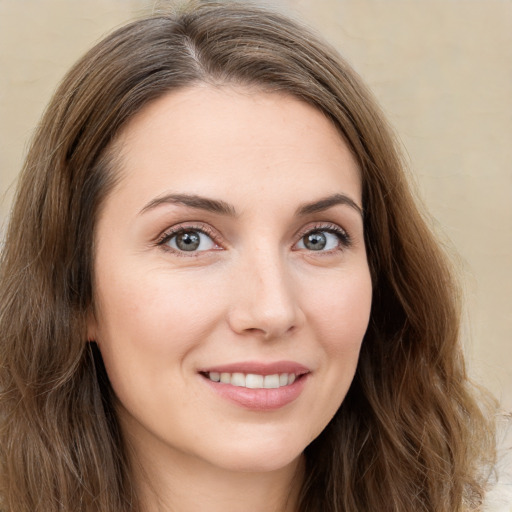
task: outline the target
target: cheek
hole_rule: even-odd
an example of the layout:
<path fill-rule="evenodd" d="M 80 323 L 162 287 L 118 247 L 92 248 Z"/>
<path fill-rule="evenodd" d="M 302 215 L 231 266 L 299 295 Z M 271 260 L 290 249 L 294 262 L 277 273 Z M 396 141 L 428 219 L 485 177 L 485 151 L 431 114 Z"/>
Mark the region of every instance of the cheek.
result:
<path fill-rule="evenodd" d="M 319 334 L 320 339 L 326 353 L 330 356 L 342 356 L 353 353 L 357 359 L 361 343 L 368 325 L 371 307 L 372 293 L 371 279 L 367 267 L 363 267 L 359 272 L 343 272 L 325 281 L 322 287 L 317 287 L 314 293 L 308 292 L 308 300 L 309 318 Z"/>
<path fill-rule="evenodd" d="M 111 384 L 121 404 L 143 422 L 146 415 L 152 419 L 151 411 L 159 411 L 153 419 L 158 424 L 166 417 L 162 412 L 162 403 L 172 404 L 172 408 L 186 411 L 194 405 L 190 395 L 186 393 L 191 361 L 187 356 L 203 343 L 213 328 L 220 314 L 214 301 L 204 296 L 198 286 L 190 286 L 190 281 L 179 276 L 171 276 L 161 271 L 157 280 L 151 271 L 146 271 L 141 278 L 132 272 L 129 279 L 118 279 L 115 273 L 105 274 L 97 293 L 98 325 L 98 343 Z"/>
<path fill-rule="evenodd" d="M 357 367 L 361 346 L 368 324 L 371 306 L 372 289 L 369 274 L 364 271 L 360 273 L 344 274 L 325 282 L 321 290 L 308 294 L 309 322 L 315 334 L 321 354 L 320 368 L 322 369 L 317 382 L 316 397 L 309 411 L 310 417 L 315 418 L 310 427 L 310 439 L 316 438 L 331 420 L 342 403 L 350 387 Z"/>
<path fill-rule="evenodd" d="M 158 269 L 145 269 L 138 275 L 134 272 L 127 271 L 117 275 L 113 273 L 103 279 L 98 291 L 97 309 L 100 313 L 99 325 L 104 336 L 109 332 L 110 337 L 120 337 L 121 333 L 134 343 L 142 343 L 157 346 L 161 342 L 176 349 L 182 341 L 186 342 L 195 333 L 204 329 L 209 322 L 218 315 L 215 306 L 217 302 L 211 293 L 204 293 L 204 287 L 183 275 L 174 275 L 167 271 Z M 191 336 L 184 336 L 187 332 Z"/>
<path fill-rule="evenodd" d="M 217 302 L 209 295 L 202 292 L 203 287 L 191 286 L 190 279 L 165 272 L 154 272 L 146 268 L 141 274 L 118 272 L 104 273 L 97 291 L 97 303 L 98 317 L 97 340 L 112 385 L 120 398 L 136 396 L 148 387 L 155 390 L 172 382 L 182 382 L 176 377 L 187 372 L 187 355 L 203 343 L 221 315 Z M 124 279 L 121 274 L 131 276 Z"/>

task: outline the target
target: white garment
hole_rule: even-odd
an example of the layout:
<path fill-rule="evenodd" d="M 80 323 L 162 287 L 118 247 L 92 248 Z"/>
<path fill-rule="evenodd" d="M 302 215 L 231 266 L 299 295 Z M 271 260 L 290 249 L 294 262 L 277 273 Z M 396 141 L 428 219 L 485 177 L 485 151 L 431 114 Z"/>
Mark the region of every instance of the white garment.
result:
<path fill-rule="evenodd" d="M 497 437 L 498 445 L 498 459 L 494 479 L 490 488 L 486 495 L 483 512 L 512 512 L 512 413 L 501 417 L 498 421 L 498 433 Z"/>

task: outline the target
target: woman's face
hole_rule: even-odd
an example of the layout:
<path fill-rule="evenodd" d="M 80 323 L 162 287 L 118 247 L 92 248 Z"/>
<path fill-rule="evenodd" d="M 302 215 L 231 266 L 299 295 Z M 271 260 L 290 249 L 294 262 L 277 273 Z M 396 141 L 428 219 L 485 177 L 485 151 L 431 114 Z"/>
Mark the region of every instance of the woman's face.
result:
<path fill-rule="evenodd" d="M 271 471 L 294 463 L 308 444 L 323 430 L 341 404 L 353 378 L 371 307 L 371 284 L 363 235 L 360 174 L 354 158 L 332 124 L 316 109 L 292 97 L 242 88 L 198 86 L 171 93 L 148 106 L 131 121 L 120 136 L 119 183 L 106 201 L 97 225 L 95 264 L 95 314 L 89 324 L 89 338 L 97 340 L 115 394 L 121 426 L 139 454 L 154 461 L 187 460 L 236 471 Z"/>

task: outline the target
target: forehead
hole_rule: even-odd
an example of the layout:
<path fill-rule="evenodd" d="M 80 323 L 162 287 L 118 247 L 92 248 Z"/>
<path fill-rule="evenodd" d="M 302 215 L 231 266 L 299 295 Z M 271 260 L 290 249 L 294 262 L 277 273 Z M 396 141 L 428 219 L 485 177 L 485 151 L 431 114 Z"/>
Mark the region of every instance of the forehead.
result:
<path fill-rule="evenodd" d="M 359 169 L 348 147 L 331 121 L 319 110 L 293 96 L 233 86 L 218 87 L 199 85 L 170 93 L 148 105 L 125 127 L 118 140 L 120 173 L 119 192 L 128 193 L 130 189 L 142 199 L 150 200 L 156 193 L 175 191 L 201 194 L 207 189 L 208 195 L 218 197 L 233 196 L 233 201 L 247 199 L 255 193 L 276 197 L 295 194 L 328 195 L 333 187 L 352 194 L 360 205 L 361 189 Z"/>

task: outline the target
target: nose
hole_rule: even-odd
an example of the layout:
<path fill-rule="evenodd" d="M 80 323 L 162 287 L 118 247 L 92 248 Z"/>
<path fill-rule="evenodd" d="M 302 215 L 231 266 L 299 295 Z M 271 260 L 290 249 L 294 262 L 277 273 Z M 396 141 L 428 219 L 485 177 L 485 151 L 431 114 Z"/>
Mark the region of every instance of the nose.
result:
<path fill-rule="evenodd" d="M 294 281 L 284 262 L 278 255 L 264 255 L 259 253 L 239 269 L 234 282 L 236 290 L 232 297 L 231 307 L 228 314 L 228 321 L 232 330 L 239 334 L 245 334 L 258 335 L 266 340 L 281 338 L 288 335 L 299 328 L 304 323 L 304 315 L 299 303 L 299 299 Z"/>

